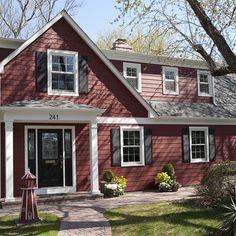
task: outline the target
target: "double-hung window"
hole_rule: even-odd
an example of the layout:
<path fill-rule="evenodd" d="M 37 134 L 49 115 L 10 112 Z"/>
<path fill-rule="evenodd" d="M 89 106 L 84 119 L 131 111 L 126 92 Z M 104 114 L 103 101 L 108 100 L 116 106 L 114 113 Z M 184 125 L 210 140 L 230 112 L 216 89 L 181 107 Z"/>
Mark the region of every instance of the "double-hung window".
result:
<path fill-rule="evenodd" d="M 57 50 L 48 50 L 48 91 L 50 95 L 78 95 L 78 54 L 77 52 Z"/>
<path fill-rule="evenodd" d="M 163 93 L 165 94 L 169 94 L 178 95 L 179 93 L 178 76 L 178 68 L 170 67 L 163 67 Z"/>
<path fill-rule="evenodd" d="M 212 92 L 213 88 L 213 81 L 210 73 L 206 71 L 198 71 L 198 95 L 201 96 L 212 96 L 213 90 Z"/>
<path fill-rule="evenodd" d="M 208 128 L 206 127 L 190 127 L 190 161 L 193 162 L 208 162 L 209 160 L 209 149 L 208 132 Z"/>
<path fill-rule="evenodd" d="M 141 92 L 141 66 L 140 64 L 130 63 L 123 63 L 123 74 L 124 76 L 133 88 L 134 87 L 137 91 Z"/>
<path fill-rule="evenodd" d="M 120 131 L 121 133 L 120 138 L 121 136 L 121 165 L 124 166 L 133 166 L 144 165 L 144 139 L 143 141 L 144 134 L 143 127 L 136 127 L 138 128 L 133 127 L 129 128 L 130 127 L 121 127 Z"/>

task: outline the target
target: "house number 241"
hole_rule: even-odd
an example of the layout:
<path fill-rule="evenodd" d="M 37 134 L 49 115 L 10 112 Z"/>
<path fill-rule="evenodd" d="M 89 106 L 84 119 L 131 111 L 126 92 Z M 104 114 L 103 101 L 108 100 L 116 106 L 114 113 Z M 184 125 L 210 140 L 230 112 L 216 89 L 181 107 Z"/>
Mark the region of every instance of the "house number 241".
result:
<path fill-rule="evenodd" d="M 49 120 L 59 120 L 59 115 L 57 114 L 49 114 Z"/>

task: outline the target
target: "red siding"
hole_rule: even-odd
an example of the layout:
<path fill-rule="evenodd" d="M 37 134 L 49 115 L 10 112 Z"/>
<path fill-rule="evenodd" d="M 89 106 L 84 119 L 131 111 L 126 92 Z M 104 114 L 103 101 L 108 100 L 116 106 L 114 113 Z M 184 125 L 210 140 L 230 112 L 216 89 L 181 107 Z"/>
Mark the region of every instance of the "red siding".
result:
<path fill-rule="evenodd" d="M 61 19 L 28 47 L 5 66 L 5 71 L 2 77 L 2 93 L 1 98 L 3 104 L 11 103 L 15 101 L 28 99 L 57 99 L 68 100 L 101 108 L 106 110 L 103 116 L 147 117 L 147 111 L 114 75 L 68 24 L 64 19 Z M 87 56 L 89 65 L 89 86 L 90 90 L 89 94 L 82 94 L 78 97 L 72 96 L 48 96 L 47 93 L 37 93 L 35 90 L 35 51 L 45 51 L 50 48 L 50 49 L 54 49 L 78 51 L 80 55 Z"/>
<path fill-rule="evenodd" d="M 1 61 L 5 58 L 12 52 L 14 51 L 14 49 L 2 48 L 0 48 L 0 61 Z"/>
<path fill-rule="evenodd" d="M 190 68 L 185 68 L 183 67 L 179 68 L 179 95 L 169 95 L 163 94 L 162 73 L 162 65 L 146 64 L 141 64 L 142 82 L 142 90 L 141 95 L 147 100 L 163 101 L 174 102 L 190 102 L 194 103 L 199 102 L 209 103 L 212 102 L 212 98 L 206 97 L 198 97 L 197 78 L 197 70 Z M 113 61 L 112 62 L 117 68 L 121 73 L 123 70 L 123 62 L 119 61 Z"/>
<path fill-rule="evenodd" d="M 99 140 L 98 138 L 99 146 L 99 164 L 100 178 L 102 178 L 103 169 L 112 169 L 116 175 L 122 175 L 128 179 L 127 191 L 141 190 L 154 187 L 154 182 L 153 180 L 157 172 L 161 172 L 163 165 L 167 163 L 172 163 L 175 168 L 177 179 L 180 183 L 186 186 L 199 184 L 205 171 L 209 166 L 211 164 L 216 162 L 206 163 L 197 163 L 191 164 L 182 162 L 182 142 L 181 131 L 184 126 L 150 125 L 145 127 L 153 129 L 153 164 L 149 166 L 137 167 L 111 167 L 111 154 L 110 129 L 115 126 L 107 125 L 99 126 Z M 216 140 L 217 156 L 216 158 L 217 162 L 229 159 L 236 160 L 236 127 L 232 127 L 218 126 L 219 127 L 214 127 L 216 131 Z"/>

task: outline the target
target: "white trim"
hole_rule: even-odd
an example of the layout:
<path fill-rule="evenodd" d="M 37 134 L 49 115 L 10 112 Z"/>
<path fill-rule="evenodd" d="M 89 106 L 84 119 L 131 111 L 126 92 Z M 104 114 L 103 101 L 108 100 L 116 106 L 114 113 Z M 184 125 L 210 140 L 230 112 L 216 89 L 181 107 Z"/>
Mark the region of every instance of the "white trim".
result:
<path fill-rule="evenodd" d="M 144 156 L 144 128 L 140 126 L 139 127 L 121 126 L 120 129 L 120 135 L 121 153 L 121 167 L 141 166 L 143 166 L 145 165 Z M 125 131 L 139 131 L 140 137 L 140 162 L 124 162 L 123 159 L 123 146 L 124 148 L 123 139 L 123 132 Z"/>
<path fill-rule="evenodd" d="M 197 70 L 197 76 L 198 92 L 198 96 L 208 97 L 212 97 L 213 95 L 213 79 L 210 72 L 209 71 Z M 207 75 L 208 77 L 209 90 L 209 94 L 205 93 L 200 91 L 200 75 L 202 74 Z"/>
<path fill-rule="evenodd" d="M 90 124 L 89 140 L 90 154 L 90 177 L 91 193 L 94 194 L 98 194 L 100 193 L 99 186 L 99 178 L 98 159 L 98 141 L 97 128 L 97 124 L 96 120 L 93 120 Z"/>
<path fill-rule="evenodd" d="M 64 147 L 64 130 L 67 129 L 71 129 L 72 133 L 72 167 L 73 171 L 72 180 L 72 186 L 65 186 L 65 176 L 64 174 L 63 176 L 63 186 L 59 187 L 38 188 L 37 188 L 36 192 L 38 195 L 43 194 L 67 193 L 69 193 L 76 192 L 76 150 L 75 143 L 76 145 L 75 138 L 75 126 L 48 126 L 32 125 L 28 125 L 24 127 L 25 136 L 24 134 L 25 140 L 24 139 L 25 147 L 25 173 L 27 173 L 28 167 L 28 141 L 27 143 L 28 138 L 27 133 L 28 129 L 35 129 L 36 140 L 37 140 L 38 129 L 58 129 L 62 130 L 63 146 Z M 38 141 L 36 141 L 36 169 L 37 184 L 36 188 L 38 185 Z M 63 149 L 63 168 L 65 168 L 65 161 L 64 148 Z M 64 171 L 63 170 L 63 175 L 64 173 Z"/>
<path fill-rule="evenodd" d="M 131 78 L 137 78 L 137 85 L 138 85 L 136 90 L 139 92 L 142 92 L 141 74 L 141 64 L 133 63 L 131 63 L 123 62 L 123 76 L 127 79 L 128 77 Z M 137 72 L 137 77 L 132 77 L 127 76 L 127 68 L 135 68 Z"/>
<path fill-rule="evenodd" d="M 170 117 L 150 118 L 139 118 L 119 117 L 97 117 L 97 120 L 98 124 L 125 124 L 134 125 L 132 124 L 139 125 L 145 124 L 154 125 L 183 125 L 228 125 L 236 125 L 236 119 L 213 118 L 191 118 L 185 117 L 181 118 L 175 117 Z"/>
<path fill-rule="evenodd" d="M 178 68 L 176 67 L 170 67 L 162 66 L 162 70 L 163 86 L 163 94 L 168 95 L 179 95 L 179 83 Z M 165 74 L 167 71 L 174 72 L 176 86 L 176 90 L 175 92 L 167 90 L 166 91 L 165 84 L 166 80 L 167 82 L 165 75 Z"/>
<path fill-rule="evenodd" d="M 1 139 L 2 131 L 2 125 L 0 121 L 0 197 L 1 199 L 2 187 L 2 181 L 1 183 L 2 179 L 1 177 L 2 173 L 2 170 L 1 165 L 2 157 L 1 153 L 2 149 L 2 137 Z"/>
<path fill-rule="evenodd" d="M 124 85 L 129 91 L 143 106 L 148 112 L 149 117 L 157 117 L 157 115 L 155 111 L 138 92 L 134 89 L 133 88 L 120 73 L 117 69 L 108 59 L 102 52 L 95 44 L 85 33 L 78 25 L 68 14 L 64 9 L 62 12 L 61 12 L 41 29 L 30 38 L 17 49 L 4 59 L 0 64 L 0 74 L 4 72 L 4 66 L 21 52 L 47 30 L 55 23 L 63 17 L 71 26 L 77 33 L 87 44 L 104 63 L 111 71 Z"/>
<path fill-rule="evenodd" d="M 189 127 L 189 131 L 190 147 L 190 163 L 196 163 L 209 162 L 209 142 L 208 127 Z M 205 139 L 205 145 L 204 145 L 206 149 L 205 152 L 206 156 L 203 160 L 202 158 L 197 159 L 193 159 L 192 156 L 192 131 L 204 131 Z"/>
<path fill-rule="evenodd" d="M 25 42 L 25 40 L 21 39 L 8 38 L 4 38 L 0 37 L 0 48 L 9 49 L 15 49 L 17 48 Z"/>
<path fill-rule="evenodd" d="M 10 201 L 14 201 L 14 171 L 13 144 L 13 122 L 11 121 L 6 121 L 5 124 L 5 200 L 6 202 Z"/>
<path fill-rule="evenodd" d="M 48 64 L 47 62 L 48 78 L 48 95 L 71 96 L 78 96 L 79 94 L 78 75 L 78 52 L 73 51 L 59 50 L 48 49 L 47 52 Z M 73 56 L 74 68 L 74 72 L 70 74 L 73 74 L 74 76 L 74 90 L 73 92 L 67 91 L 53 90 L 52 87 L 52 57 L 53 55 L 66 56 Z"/>

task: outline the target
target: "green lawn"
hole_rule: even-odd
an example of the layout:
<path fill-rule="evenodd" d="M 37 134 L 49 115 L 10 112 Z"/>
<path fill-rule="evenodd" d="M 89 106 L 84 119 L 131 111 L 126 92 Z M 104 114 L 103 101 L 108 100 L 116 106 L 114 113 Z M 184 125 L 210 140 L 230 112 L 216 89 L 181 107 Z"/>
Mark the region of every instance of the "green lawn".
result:
<path fill-rule="evenodd" d="M 58 216 L 54 214 L 48 213 L 40 213 L 40 219 L 42 219 L 42 222 L 37 224 L 22 225 L 18 227 L 17 228 L 15 223 L 19 216 L 14 215 L 10 216 L 0 217 L 0 235 L 3 236 L 11 236 L 15 235 L 26 236 L 32 235 L 49 236 L 56 236 L 59 229 L 60 224 L 60 220 Z"/>
<path fill-rule="evenodd" d="M 148 235 L 155 236 L 161 235 L 162 236 L 192 236 L 215 235 L 219 235 L 217 228 L 224 217 L 222 214 L 222 210 L 218 209 L 213 209 L 194 207 L 192 205 L 184 203 L 160 203 L 158 204 L 150 204 L 130 206 L 126 206 L 114 209 L 105 213 L 105 215 L 110 221 L 112 228 L 112 235 L 115 236 L 136 236 L 134 235 L 143 236 L 141 235 L 148 236 Z"/>

